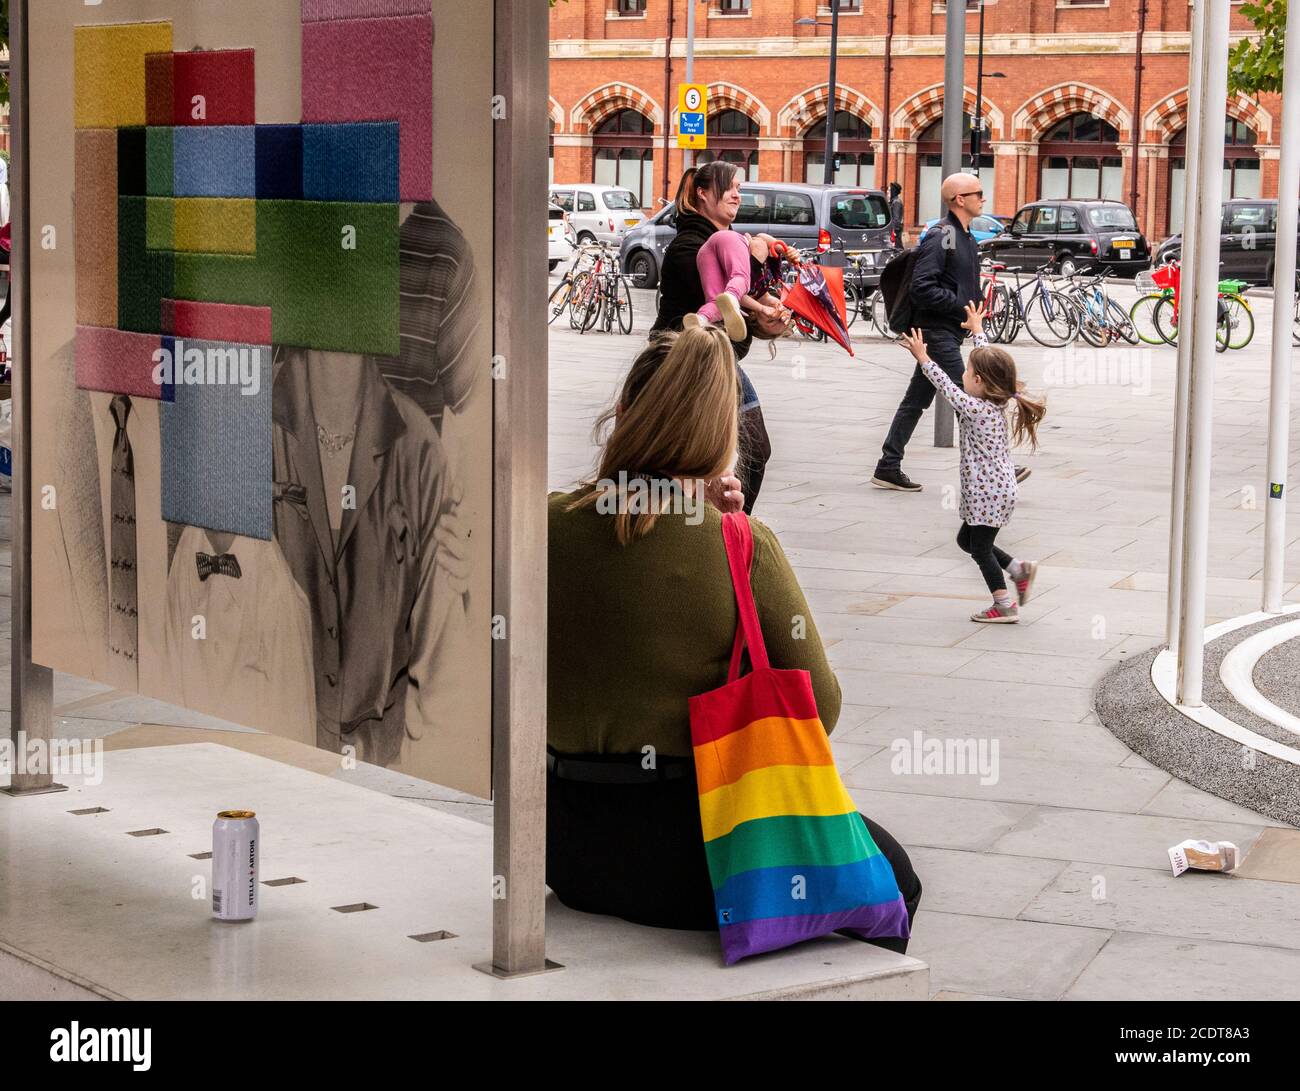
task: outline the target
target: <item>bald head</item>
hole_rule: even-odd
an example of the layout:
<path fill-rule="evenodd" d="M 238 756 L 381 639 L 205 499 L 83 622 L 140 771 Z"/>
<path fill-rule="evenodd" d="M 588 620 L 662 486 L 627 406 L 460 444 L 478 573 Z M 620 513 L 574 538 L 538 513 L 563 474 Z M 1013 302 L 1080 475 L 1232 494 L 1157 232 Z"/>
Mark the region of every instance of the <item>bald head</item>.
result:
<path fill-rule="evenodd" d="M 982 187 L 979 178 L 969 173 L 959 172 L 949 176 L 943 181 L 940 194 L 945 205 L 951 206 L 954 199 L 958 194 L 966 194 L 973 190 L 978 190 Z"/>

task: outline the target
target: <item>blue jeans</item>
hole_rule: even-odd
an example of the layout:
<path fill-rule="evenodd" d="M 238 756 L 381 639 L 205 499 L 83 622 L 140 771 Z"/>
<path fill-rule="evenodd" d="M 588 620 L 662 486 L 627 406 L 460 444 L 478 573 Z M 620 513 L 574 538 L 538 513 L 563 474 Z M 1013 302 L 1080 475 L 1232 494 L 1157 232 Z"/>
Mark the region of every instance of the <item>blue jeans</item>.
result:
<path fill-rule="evenodd" d="M 904 396 L 896 412 L 883 445 L 882 454 L 875 472 L 896 470 L 900 469 L 905 449 L 924 411 L 930 407 L 936 395 L 934 387 L 917 365 L 914 371 Z M 923 331 L 929 355 L 960 388 L 965 365 L 961 352 L 962 334 L 945 329 L 931 329 Z"/>

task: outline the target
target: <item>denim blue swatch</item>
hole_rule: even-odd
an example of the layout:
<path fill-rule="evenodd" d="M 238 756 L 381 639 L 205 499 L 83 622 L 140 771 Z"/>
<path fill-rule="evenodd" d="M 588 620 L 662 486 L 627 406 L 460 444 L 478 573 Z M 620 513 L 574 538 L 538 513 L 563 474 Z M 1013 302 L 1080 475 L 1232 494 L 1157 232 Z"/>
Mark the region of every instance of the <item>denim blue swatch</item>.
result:
<path fill-rule="evenodd" d="M 254 126 L 180 126 L 173 129 L 174 196 L 256 197 L 256 162 Z"/>
<path fill-rule="evenodd" d="M 398 203 L 400 186 L 399 127 L 398 122 L 352 122 L 333 124 L 303 124 L 303 195 L 306 200 L 387 203 Z"/>

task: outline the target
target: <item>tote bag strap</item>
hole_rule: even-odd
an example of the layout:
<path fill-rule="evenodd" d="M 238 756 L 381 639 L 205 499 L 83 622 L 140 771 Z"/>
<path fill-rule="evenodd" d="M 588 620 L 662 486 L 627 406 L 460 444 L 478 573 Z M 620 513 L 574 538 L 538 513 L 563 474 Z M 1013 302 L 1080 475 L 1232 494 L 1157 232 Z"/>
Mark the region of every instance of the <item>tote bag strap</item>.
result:
<path fill-rule="evenodd" d="M 739 615 L 739 619 L 728 677 L 729 683 L 739 679 L 742 652 L 748 644 L 752 669 L 767 669 L 769 664 L 749 576 L 753 555 L 753 535 L 747 516 L 742 512 L 724 514 L 722 521 L 724 540 Z"/>

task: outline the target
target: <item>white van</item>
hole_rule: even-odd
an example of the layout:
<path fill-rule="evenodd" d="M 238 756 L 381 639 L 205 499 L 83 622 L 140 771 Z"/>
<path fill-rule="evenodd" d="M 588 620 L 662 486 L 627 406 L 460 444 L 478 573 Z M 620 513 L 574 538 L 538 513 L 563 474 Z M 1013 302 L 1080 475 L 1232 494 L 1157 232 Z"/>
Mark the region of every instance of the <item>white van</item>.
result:
<path fill-rule="evenodd" d="M 637 194 L 623 187 L 595 184 L 551 184 L 549 188 L 551 199 L 561 206 L 568 215 L 569 222 L 576 233 L 579 244 L 598 241 L 619 245 L 627 231 L 641 224 L 645 220 Z"/>

